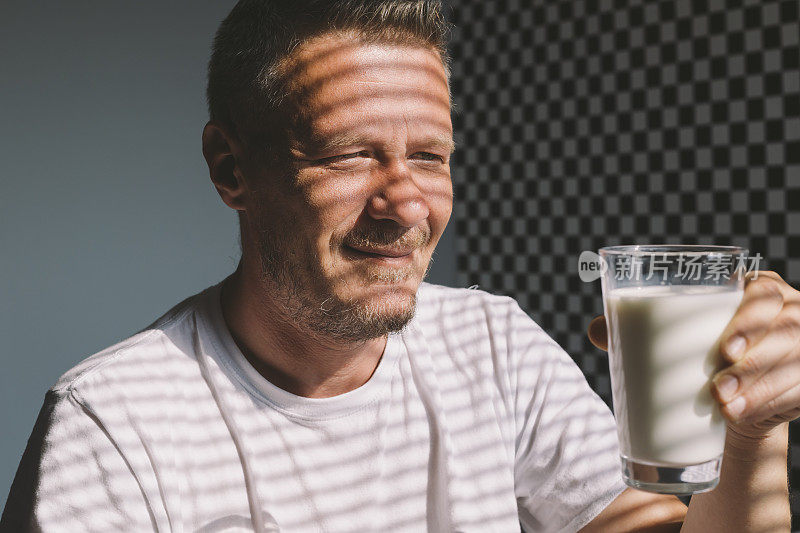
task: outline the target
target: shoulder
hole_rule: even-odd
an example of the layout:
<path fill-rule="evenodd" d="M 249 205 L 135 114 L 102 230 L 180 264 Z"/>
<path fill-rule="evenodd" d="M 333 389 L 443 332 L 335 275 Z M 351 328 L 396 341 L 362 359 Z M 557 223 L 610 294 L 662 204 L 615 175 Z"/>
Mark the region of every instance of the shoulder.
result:
<path fill-rule="evenodd" d="M 546 369 L 553 370 L 558 367 L 569 367 L 568 372 L 580 371 L 566 352 L 518 304 L 513 298 L 492 294 L 475 288 L 458 289 L 423 283 L 418 294 L 418 307 L 415 322 L 429 346 L 452 359 L 489 369 L 493 372 L 509 375 L 513 381 L 522 374 L 529 374 L 541 377 Z"/>
<path fill-rule="evenodd" d="M 491 361 L 495 372 L 517 364 L 521 356 L 523 364 L 536 365 L 551 357 L 552 351 L 563 352 L 557 344 L 518 304 L 514 299 L 507 296 L 495 295 L 476 288 L 458 289 L 423 283 L 418 293 L 418 305 L 415 323 L 429 345 L 438 351 L 461 361 L 484 365 Z"/>
<path fill-rule="evenodd" d="M 197 368 L 195 354 L 191 344 L 196 327 L 193 319 L 204 291 L 180 302 L 148 326 L 127 338 L 86 358 L 62 375 L 50 389 L 50 394 L 55 397 L 91 395 L 100 389 L 124 389 L 175 378 L 180 372 Z"/>
<path fill-rule="evenodd" d="M 427 283 L 422 283 L 418 291 L 418 315 L 422 318 L 429 319 L 436 316 L 445 316 L 449 318 L 456 316 L 467 315 L 471 317 L 486 317 L 503 316 L 520 308 L 514 299 L 507 296 L 491 294 L 476 287 L 464 288 L 454 288 Z"/>
<path fill-rule="evenodd" d="M 416 321 L 424 329 L 434 329 L 439 332 L 456 331 L 463 333 L 474 332 L 496 335 L 510 335 L 524 330 L 530 334 L 539 335 L 549 338 L 539 325 L 523 310 L 512 297 L 492 294 L 477 288 L 452 288 L 433 284 L 423 283 L 418 292 L 418 304 Z"/>

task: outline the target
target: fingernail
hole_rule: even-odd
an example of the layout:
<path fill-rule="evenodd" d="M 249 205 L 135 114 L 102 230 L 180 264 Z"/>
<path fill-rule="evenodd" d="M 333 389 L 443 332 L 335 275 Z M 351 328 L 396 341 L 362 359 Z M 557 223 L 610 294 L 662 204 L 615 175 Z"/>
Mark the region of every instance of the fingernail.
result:
<path fill-rule="evenodd" d="M 737 378 L 729 374 L 723 376 L 718 380 L 715 381 L 715 385 L 722 401 L 726 401 L 734 395 L 738 389 L 739 384 Z"/>
<path fill-rule="evenodd" d="M 726 409 L 732 417 L 738 418 L 743 411 L 745 407 L 746 402 L 744 396 L 740 396 L 735 399 L 726 405 Z"/>
<path fill-rule="evenodd" d="M 746 341 L 744 337 L 738 335 L 731 337 L 726 343 L 725 348 L 727 355 L 733 359 L 738 359 L 743 353 L 746 347 Z"/>

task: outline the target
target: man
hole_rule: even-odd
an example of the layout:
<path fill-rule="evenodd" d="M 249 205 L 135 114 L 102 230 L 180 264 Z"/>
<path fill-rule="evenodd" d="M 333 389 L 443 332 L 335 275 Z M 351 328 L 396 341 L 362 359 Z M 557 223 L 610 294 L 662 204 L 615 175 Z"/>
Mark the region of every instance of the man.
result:
<path fill-rule="evenodd" d="M 92 357 L 64 375 L 49 392 L 14 483 L 0 527 L 3 531 L 512 531 L 654 531 L 766 531 L 788 530 L 786 475 L 787 422 L 800 413 L 798 293 L 772 274 L 749 284 L 744 301 L 724 336 L 727 367 L 715 379 L 715 391 L 730 422 L 722 479 L 716 491 L 694 497 L 688 510 L 675 498 L 625 489 L 620 477 L 613 419 L 566 354 L 509 299 L 474 291 L 420 284 L 452 209 L 449 157 L 453 147 L 443 23 L 438 4 L 416 0 L 241 0 L 219 28 L 209 69 L 210 120 L 203 133 L 203 151 L 221 200 L 239 213 L 243 251 L 238 269 L 225 281 L 183 302 L 142 332 Z M 602 321 L 591 329 L 594 340 L 605 338 Z"/>

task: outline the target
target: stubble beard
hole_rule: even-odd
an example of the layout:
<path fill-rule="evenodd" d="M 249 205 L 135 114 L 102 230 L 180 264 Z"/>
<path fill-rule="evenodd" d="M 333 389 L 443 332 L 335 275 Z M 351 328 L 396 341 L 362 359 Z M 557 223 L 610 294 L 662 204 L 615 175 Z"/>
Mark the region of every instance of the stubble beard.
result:
<path fill-rule="evenodd" d="M 417 298 L 415 292 L 409 295 L 393 294 L 387 299 L 360 301 L 356 298 L 346 299 L 339 296 L 332 290 L 331 283 L 321 272 L 319 257 L 311 253 L 297 255 L 288 244 L 277 238 L 274 231 L 262 231 L 258 233 L 262 280 L 271 290 L 272 295 L 282 307 L 281 311 L 287 319 L 321 337 L 346 342 L 357 342 L 377 338 L 392 332 L 401 331 L 411 320 L 415 314 Z M 399 283 L 415 275 L 417 267 L 413 264 L 399 268 L 386 268 L 355 265 L 360 279 L 370 283 Z M 360 241 L 373 240 L 376 235 L 373 231 L 369 236 L 361 236 Z M 408 298 L 402 305 L 397 305 L 396 298 Z M 422 277 L 423 280 L 430 267 L 430 261 Z"/>

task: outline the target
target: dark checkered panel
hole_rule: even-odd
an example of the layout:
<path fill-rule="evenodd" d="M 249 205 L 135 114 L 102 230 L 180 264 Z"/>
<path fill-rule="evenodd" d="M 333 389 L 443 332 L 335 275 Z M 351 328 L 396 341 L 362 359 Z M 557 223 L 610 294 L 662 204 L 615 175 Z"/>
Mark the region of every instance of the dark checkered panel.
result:
<path fill-rule="evenodd" d="M 769 259 L 764 265 L 781 273 L 794 286 L 800 283 L 800 1 L 725 1 L 460 0 L 452 2 L 455 116 L 458 150 L 453 166 L 459 283 L 513 296 L 576 359 L 597 391 L 608 401 L 610 394 L 606 356 L 588 344 L 584 332 L 592 316 L 602 313 L 599 283 L 583 284 L 576 275 L 579 252 L 615 244 L 641 243 L 738 244 Z M 794 471 L 793 482 L 800 486 L 800 471 Z"/>

